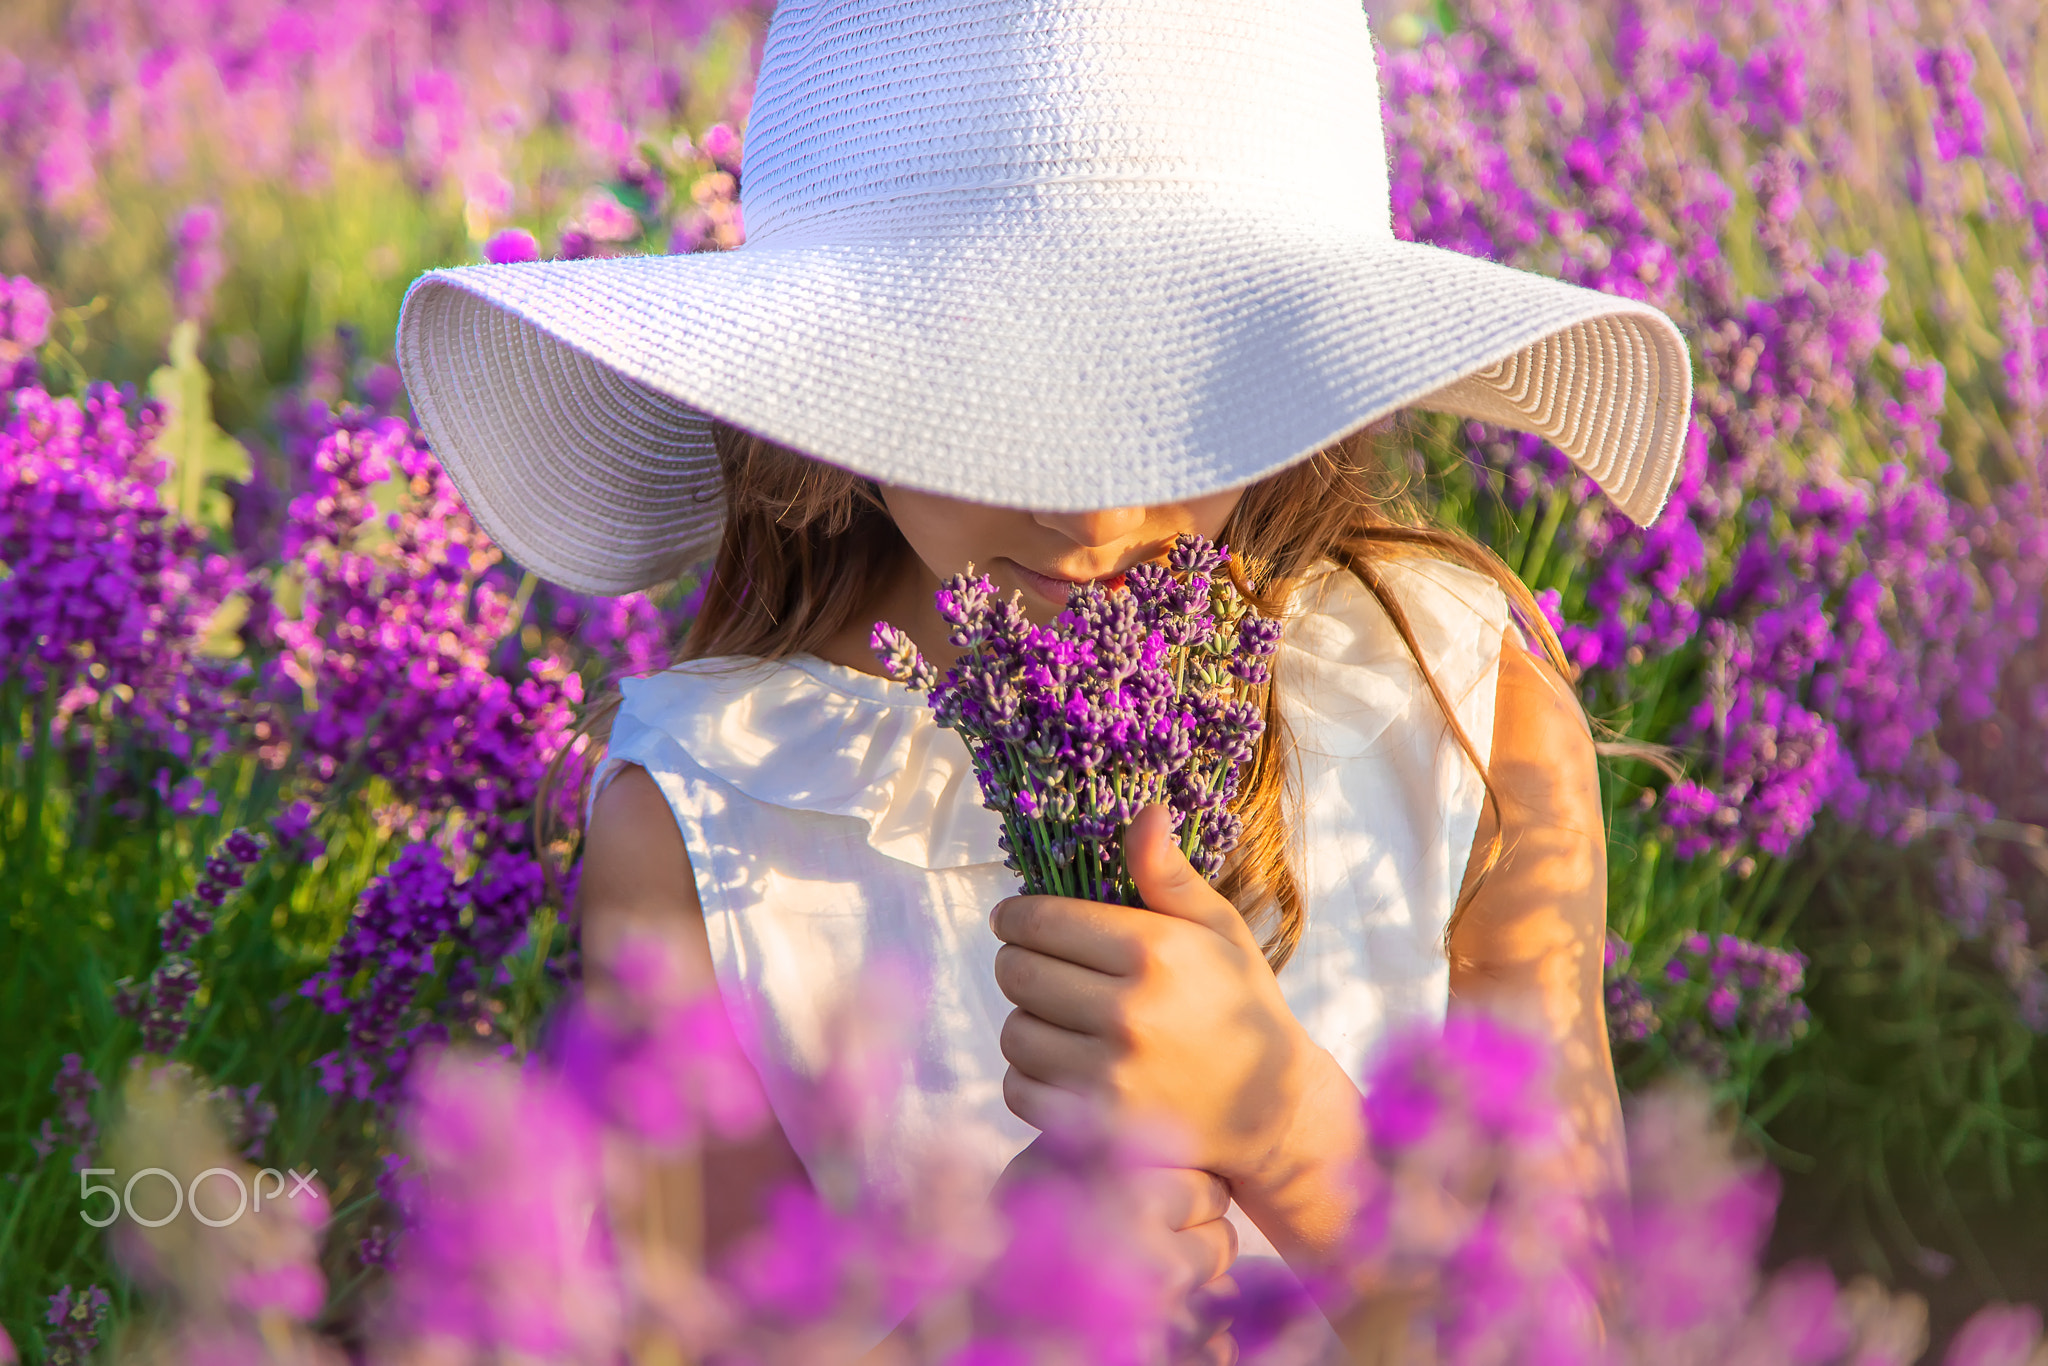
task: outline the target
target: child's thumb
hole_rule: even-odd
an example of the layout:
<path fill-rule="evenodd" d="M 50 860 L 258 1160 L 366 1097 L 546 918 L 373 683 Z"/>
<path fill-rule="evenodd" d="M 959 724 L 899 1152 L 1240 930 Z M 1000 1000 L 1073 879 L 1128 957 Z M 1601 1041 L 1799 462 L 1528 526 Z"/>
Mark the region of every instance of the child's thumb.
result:
<path fill-rule="evenodd" d="M 1234 905 L 1211 887 L 1182 853 L 1167 807 L 1155 803 L 1142 809 L 1127 828 L 1124 842 L 1127 867 L 1147 909 L 1198 923 L 1235 942 L 1251 944 L 1250 932 Z"/>

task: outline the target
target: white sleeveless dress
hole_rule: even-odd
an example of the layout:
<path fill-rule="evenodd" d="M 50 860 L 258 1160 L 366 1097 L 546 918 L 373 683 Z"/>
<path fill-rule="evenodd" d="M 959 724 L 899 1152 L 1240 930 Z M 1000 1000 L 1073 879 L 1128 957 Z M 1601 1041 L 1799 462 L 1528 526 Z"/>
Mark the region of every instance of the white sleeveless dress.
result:
<path fill-rule="evenodd" d="M 832 1007 L 864 970 L 884 963 L 923 981 L 927 994 L 897 1098 L 861 1159 L 869 1180 L 899 1180 L 898 1159 L 936 1139 L 979 1160 L 990 1183 L 1036 1133 L 1004 1107 L 998 1033 L 1012 1007 L 994 984 L 990 908 L 1017 889 L 998 848 L 999 820 L 982 806 L 964 742 L 935 724 L 921 695 L 883 679 L 804 655 L 787 661 L 702 660 L 622 683 L 623 699 L 594 791 L 625 763 L 644 767 L 668 799 L 688 848 L 721 992 L 753 1025 L 748 1046 L 773 1106 L 814 1178 L 821 1173 L 803 1122 L 805 1086 L 825 1060 Z M 1275 662 L 1275 681 L 1299 763 L 1293 864 L 1307 910 L 1304 934 L 1278 979 L 1294 1015 L 1355 1079 L 1390 1027 L 1444 1016 L 1449 988 L 1442 937 L 1476 833 L 1484 787 L 1436 707 L 1390 619 L 1352 574 L 1324 570 L 1299 591 Z M 1509 613 L 1499 586 L 1480 574 L 1437 560 L 1401 560 L 1384 569 L 1427 659 L 1478 752 L 1490 752 L 1498 664 Z M 1244 1256 L 1272 1255 L 1271 1243 L 1233 1207 Z"/>

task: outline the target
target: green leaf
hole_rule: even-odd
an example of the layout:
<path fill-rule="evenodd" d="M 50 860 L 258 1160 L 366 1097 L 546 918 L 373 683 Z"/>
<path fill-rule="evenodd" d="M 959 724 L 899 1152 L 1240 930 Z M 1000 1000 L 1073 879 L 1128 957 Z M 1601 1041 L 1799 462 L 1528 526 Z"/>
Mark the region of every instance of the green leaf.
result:
<path fill-rule="evenodd" d="M 215 424 L 211 405 L 212 379 L 197 354 L 199 327 L 189 318 L 176 326 L 170 340 L 170 363 L 151 374 L 148 392 L 166 407 L 165 422 L 156 446 L 171 464 L 164 488 L 168 502 L 185 521 L 214 530 L 226 531 L 232 518 L 232 502 L 215 482 L 246 481 L 252 469 L 249 451 Z"/>

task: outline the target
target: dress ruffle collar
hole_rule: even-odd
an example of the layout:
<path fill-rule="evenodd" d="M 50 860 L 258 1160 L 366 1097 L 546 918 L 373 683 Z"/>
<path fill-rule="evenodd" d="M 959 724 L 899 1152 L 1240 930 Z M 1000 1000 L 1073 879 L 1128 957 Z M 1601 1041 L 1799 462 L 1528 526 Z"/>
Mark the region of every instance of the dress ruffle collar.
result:
<path fill-rule="evenodd" d="M 932 870 L 1001 862 L 999 817 L 982 806 L 968 750 L 958 735 L 937 725 L 921 696 L 902 685 L 807 655 L 781 661 L 722 659 L 696 661 L 622 683 L 623 703 L 614 734 L 613 757 L 632 761 L 630 738 L 636 724 L 671 737 L 699 766 L 750 798 L 787 808 L 853 817 L 865 822 L 869 846 L 890 858 Z M 1307 581 L 1297 595 L 1275 664 L 1283 714 L 1302 759 L 1348 759 L 1371 753 L 1396 721 L 1434 714 L 1434 707 L 1391 620 L 1353 575 L 1326 571 Z M 1414 558 L 1382 567 L 1446 696 L 1459 705 L 1493 665 L 1508 615 L 1498 587 L 1478 573 L 1445 562 Z"/>
<path fill-rule="evenodd" d="M 622 683 L 623 711 L 675 739 L 697 764 L 751 798 L 783 807 L 859 818 L 867 824 L 869 845 L 892 858 L 934 870 L 1001 861 L 999 817 L 982 806 L 968 750 L 958 735 L 937 725 L 921 695 L 900 684 L 806 655 L 780 661 L 702 660 Z"/>

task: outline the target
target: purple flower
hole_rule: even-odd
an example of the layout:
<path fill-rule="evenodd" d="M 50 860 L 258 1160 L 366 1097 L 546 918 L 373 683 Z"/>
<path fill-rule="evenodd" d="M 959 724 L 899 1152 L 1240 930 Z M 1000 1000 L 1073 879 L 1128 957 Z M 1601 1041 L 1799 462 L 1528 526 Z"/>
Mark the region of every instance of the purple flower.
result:
<path fill-rule="evenodd" d="M 553 652 L 501 673 L 493 664 L 498 642 L 516 632 L 510 614 L 516 597 L 489 572 L 500 556 L 478 530 L 420 436 L 402 422 L 354 409 L 334 413 L 311 411 L 292 449 L 308 462 L 308 490 L 290 502 L 282 547 L 307 584 L 305 607 L 294 617 L 273 608 L 267 627 L 285 649 L 264 683 L 281 705 L 314 694 L 319 710 L 298 716 L 297 739 L 313 777 L 328 782 L 353 765 L 390 783 L 397 796 L 423 812 L 413 833 L 424 833 L 428 814 L 458 807 L 489 821 L 530 808 L 550 760 L 568 740 L 582 684 L 566 660 Z M 379 513 L 370 486 L 388 479 L 402 480 L 404 505 L 396 512 Z"/>
<path fill-rule="evenodd" d="M 7 394 L 8 414 L 0 429 L 0 560 L 10 571 L 0 582 L 0 675 L 13 675 L 32 695 L 52 691 L 57 737 L 91 717 L 131 724 L 141 741 L 196 772 L 229 746 L 247 711 L 239 696 L 248 665 L 207 656 L 199 650 L 210 617 L 245 581 L 239 566 L 208 548 L 198 533 L 164 505 L 157 492 L 165 470 L 152 445 L 162 416 L 153 403 L 134 408 L 111 386 L 93 385 L 81 399 L 55 399 L 33 386 Z M 211 797 L 196 777 L 179 782 L 174 800 L 165 772 L 159 793 L 182 812 L 206 809 Z"/>
<path fill-rule="evenodd" d="M 60 1070 L 51 1088 L 58 1101 L 57 1116 L 43 1121 L 37 1135 L 30 1141 L 40 1161 L 45 1160 L 59 1148 L 68 1147 L 74 1150 L 73 1169 L 78 1172 L 95 1163 L 98 1127 L 92 1113 L 92 1097 L 101 1089 L 97 1076 L 85 1067 L 80 1054 L 66 1053 L 61 1060 Z"/>
<path fill-rule="evenodd" d="M 643 592 L 613 597 L 585 597 L 549 591 L 545 596 L 550 608 L 540 614 L 558 634 L 571 639 L 591 658 L 597 660 L 604 676 L 644 675 L 668 666 L 672 643 L 682 635 L 702 598 L 672 610 L 660 605 Z"/>
<path fill-rule="evenodd" d="M 433 1054 L 417 1070 L 401 1120 L 418 1170 L 407 1192 L 407 1227 L 391 1276 L 393 1313 L 412 1332 L 448 1338 L 482 1352 L 502 1351 L 586 1360 L 607 1358 L 617 1351 L 622 1325 L 619 1277 L 603 1240 L 593 1236 L 592 1216 L 602 1201 L 597 1127 L 560 1084 L 540 1070 L 523 1070 L 495 1059 Z"/>
<path fill-rule="evenodd" d="M 175 900 L 160 919 L 160 943 L 164 954 L 145 984 L 138 986 L 128 977 L 116 984 L 114 1002 L 117 1012 L 139 1023 L 144 1052 L 167 1056 L 183 1041 L 190 1026 L 190 1007 L 202 980 L 192 954 L 213 925 L 213 913 L 245 879 L 242 869 L 260 857 L 265 846 L 262 839 L 238 828 L 225 837 L 207 862 L 195 886 L 193 900 Z"/>
<path fill-rule="evenodd" d="M 1141 564 L 1126 572 L 1121 589 L 1080 583 L 1051 626 L 1030 625 L 1018 600 L 998 601 L 992 581 L 969 570 L 943 583 L 934 602 L 962 658 L 941 677 L 903 632 L 878 622 L 870 643 L 890 677 L 926 692 L 939 723 L 962 733 L 973 751 L 985 803 L 1004 817 L 1003 847 L 1027 889 L 1138 902 L 1121 855 L 1121 828 L 1149 803 L 1167 802 L 1184 852 L 1203 876 L 1215 877 L 1242 834 L 1242 820 L 1229 809 L 1264 722 L 1249 690 L 1265 685 L 1281 626 L 1251 610 L 1225 576 L 1228 550 L 1184 534 L 1162 564 Z"/>
<path fill-rule="evenodd" d="M 24 276 L 0 277 L 0 361 L 12 361 L 16 356 L 41 346 L 47 339 L 53 316 L 53 310 L 48 296 L 34 281 Z"/>
<path fill-rule="evenodd" d="M 738 135 L 727 123 L 719 122 L 708 127 L 700 140 L 701 149 L 707 157 L 728 169 L 737 169 L 740 155 L 740 140 Z"/>
<path fill-rule="evenodd" d="M 1804 987 L 1806 960 L 1800 953 L 1776 949 L 1728 934 L 1711 937 L 1697 933 L 1689 937 L 1665 968 L 1669 985 L 1658 1010 L 1667 1019 L 1697 1011 L 1723 1036 L 1739 1036 L 1766 1047 L 1783 1047 L 1795 1041 L 1806 1029 L 1809 1010 L 1799 996 Z M 1725 1062 L 1725 1041 L 1701 1033 L 1686 1033 L 1686 1045 L 1710 1071 L 1719 1069 Z"/>
<path fill-rule="evenodd" d="M 1878 838 L 1905 841 L 1982 805 L 2004 771 L 2039 772 L 2030 755 L 1971 762 L 1957 727 L 1996 713 L 2001 737 L 2038 734 L 2023 679 L 2046 575 L 2015 492 L 1988 514 L 1942 488 L 1944 371 L 1885 336 L 1886 262 L 1828 250 L 1836 207 L 1812 194 L 1821 172 L 1914 198 L 1929 234 L 1959 260 L 1983 254 L 1964 228 L 1965 180 L 1944 168 L 1973 158 L 2024 267 L 1994 275 L 2009 406 L 1997 413 L 2020 460 L 2002 476 L 2038 485 L 2048 356 L 2048 203 L 1986 149 L 1986 117 L 1971 88 L 1982 46 L 1920 47 L 1910 26 L 1873 24 L 1880 100 L 1916 78 L 1929 91 L 1936 159 L 1924 165 L 1912 146 L 1866 148 L 1824 130 L 1856 98 L 1810 6 L 1754 23 L 1664 6 L 1615 10 L 1611 45 L 1585 44 L 1571 16 L 1520 3 L 1464 13 L 1458 32 L 1388 56 L 1384 83 L 1395 228 L 1398 235 L 1545 271 L 1664 306 L 1687 332 L 1701 368 L 1694 418 L 1669 512 L 1648 530 L 1589 510 L 1584 480 L 1542 440 L 1465 424 L 1471 466 L 1508 504 L 1556 523 L 1544 574 L 1571 572 L 1559 637 L 1592 688 L 1632 696 L 1660 656 L 1708 654 L 1696 711 L 1671 739 L 1701 759 L 1662 803 L 1679 854 L 1716 854 L 1738 869 L 1750 849 L 1789 854 L 1827 814 Z M 1721 171 L 1735 147 L 1747 155 L 1754 246 L 1740 275 L 1724 250 L 1734 199 Z M 1898 467 L 1836 457 L 1840 432 Z M 1986 36 L 2007 63 L 2026 60 L 1994 27 Z M 1952 327 L 1954 305 L 1941 301 L 1936 326 Z"/>
<path fill-rule="evenodd" d="M 253 1162 L 261 1160 L 267 1139 L 278 1115 L 277 1106 L 261 1098 L 261 1084 L 253 1083 L 240 1089 L 220 1088 L 215 1094 L 226 1103 L 234 1119 L 233 1140 L 243 1157 Z M 308 1193 L 300 1192 L 302 1198 Z"/>
<path fill-rule="evenodd" d="M 245 880 L 243 869 L 257 861 L 268 844 L 263 837 L 238 828 L 224 838 L 214 854 L 209 858 L 195 887 L 194 896 L 197 901 L 216 908 L 222 904 L 231 891 L 242 886 Z"/>
<path fill-rule="evenodd" d="M 1591 1311 L 1594 1265 L 1584 1216 L 1556 1175 L 1566 1126 L 1546 1083 L 1548 1064 L 1541 1043 L 1484 1016 L 1453 1016 L 1441 1030 L 1419 1026 L 1388 1040 L 1367 1072 L 1364 1109 L 1374 1161 L 1361 1175 L 1361 1201 L 1348 1258 L 1371 1282 L 1422 1283 L 1434 1289 L 1424 1312 L 1449 1360 L 1499 1359 L 1507 1342 L 1520 1340 L 1541 1360 L 1587 1359 L 1598 1319 Z"/>
<path fill-rule="evenodd" d="M 50 1298 L 45 1318 L 48 1329 L 44 1337 L 44 1360 L 51 1366 L 85 1366 L 97 1348 L 102 1325 L 110 1304 L 108 1292 L 97 1284 L 77 1293 L 67 1284 Z"/>
<path fill-rule="evenodd" d="M 213 921 L 212 913 L 205 906 L 181 899 L 173 902 L 161 921 L 161 947 L 167 955 L 188 955 L 199 939 L 211 929 Z"/>
<path fill-rule="evenodd" d="M 197 205 L 185 211 L 172 229 L 171 237 L 176 259 L 173 272 L 173 292 L 177 317 L 203 321 L 211 315 L 214 292 L 227 267 L 221 248 L 222 218 L 217 206 Z"/>
<path fill-rule="evenodd" d="M 682 960 L 672 939 L 644 934 L 622 940 L 610 953 L 610 973 L 622 989 L 620 1002 L 576 1001 L 562 1028 L 555 1050 L 563 1075 L 590 1112 L 650 1143 L 670 1148 L 695 1144 L 702 1133 L 730 1140 L 756 1131 L 769 1116 L 767 1100 L 718 992 L 686 991 Z"/>
<path fill-rule="evenodd" d="M 403 1222 L 406 1211 L 417 1207 L 418 1174 L 406 1154 L 394 1152 L 384 1155 L 375 1179 L 375 1190 L 383 1205 L 384 1220 L 373 1226 L 358 1245 L 358 1256 L 364 1265 L 388 1268 L 395 1264 L 397 1247 L 402 1240 Z"/>
<path fill-rule="evenodd" d="M 1604 992 L 1605 1015 L 1610 1039 L 1615 1044 L 1643 1042 L 1656 1033 L 1661 1021 L 1654 1004 L 1650 999 L 1641 982 L 1628 972 L 1610 973 Z"/>
<path fill-rule="evenodd" d="M 483 851 L 471 876 L 458 879 L 443 848 L 428 842 L 408 844 L 366 889 L 324 969 L 302 984 L 299 992 L 348 1022 L 347 1046 L 316 1060 L 324 1090 L 361 1099 L 395 1097 L 421 1045 L 446 1040 L 450 1026 L 460 1026 L 473 1037 L 489 1035 L 491 1027 L 485 997 L 505 956 L 522 940 L 543 899 L 544 881 L 538 862 L 520 846 L 515 830 L 491 824 L 478 833 Z M 444 989 L 431 1012 L 418 1005 L 423 985 L 438 979 Z"/>
<path fill-rule="evenodd" d="M 297 799 L 287 806 L 273 820 L 272 831 L 280 846 L 296 851 L 298 857 L 310 862 L 324 854 L 324 841 L 310 832 L 317 812 L 313 804 L 303 799 Z"/>
<path fill-rule="evenodd" d="M 523 228 L 505 228 L 489 239 L 482 248 L 485 261 L 494 264 L 502 264 L 533 261 L 539 259 L 539 245 L 533 234 Z"/>
<path fill-rule="evenodd" d="M 364 402 L 374 410 L 387 413 L 393 406 L 403 388 L 402 373 L 394 366 L 383 362 L 370 366 L 359 381 L 358 390 Z"/>
<path fill-rule="evenodd" d="M 327 1013 L 346 1016 L 349 1024 L 349 1049 L 330 1061 L 321 1083 L 327 1091 L 367 1098 L 374 1084 L 379 1095 L 389 1096 L 423 1034 L 409 1027 L 416 988 L 436 967 L 435 949 L 457 930 L 465 900 L 442 852 L 430 844 L 412 844 L 403 849 L 383 874 L 371 882 L 323 971 L 304 982 L 299 993 L 318 1001 Z"/>
<path fill-rule="evenodd" d="M 984 1328 L 1017 1345 L 1033 1344 L 1095 1362 L 1129 1364 L 1158 1359 L 1165 1308 L 1162 1279 L 1132 1253 L 1133 1228 L 1118 1217 L 1122 1212 L 1099 1183 L 1104 1173 L 1082 1166 L 1073 1175 L 1051 1174 L 1024 1181 L 1004 1193 L 1000 1207 L 1007 1233 L 1004 1247 L 976 1287 L 977 1318 Z"/>
<path fill-rule="evenodd" d="M 921 691 L 929 691 L 937 680 L 936 670 L 925 660 L 906 634 L 885 622 L 876 622 L 869 645 L 880 660 L 887 675 L 895 681 Z"/>
<path fill-rule="evenodd" d="M 780 1325 L 798 1325 L 820 1321 L 840 1309 L 850 1275 L 861 1262 L 874 1256 L 864 1229 L 856 1222 L 836 1213 L 810 1190 L 787 1185 L 769 1195 L 764 1224 L 736 1250 L 727 1275 L 742 1304 L 759 1318 Z"/>
<path fill-rule="evenodd" d="M 1741 1002 L 1740 993 L 1732 986 L 1725 982 L 1714 987 L 1708 994 L 1706 1007 L 1709 1016 L 1717 1027 L 1725 1030 L 1732 1029 L 1735 1024 L 1737 1010 Z"/>
<path fill-rule="evenodd" d="M 1933 94 L 1935 101 L 1933 128 L 1938 157 L 1945 163 L 1967 156 L 1980 156 L 1984 150 L 1985 120 L 1983 110 L 1970 87 L 1976 64 L 1968 49 L 1960 44 L 1924 49 L 1914 60 L 1914 71 Z"/>
<path fill-rule="evenodd" d="M 174 785 L 169 782 L 169 769 L 159 769 L 154 782 L 155 789 L 173 815 L 183 816 L 197 814 L 214 815 L 219 813 L 218 799 L 198 775 L 192 775 L 180 780 Z"/>

